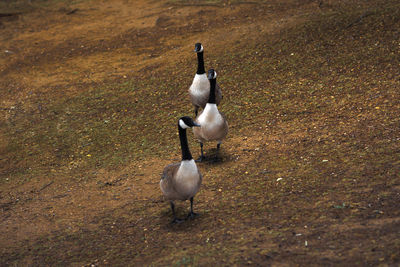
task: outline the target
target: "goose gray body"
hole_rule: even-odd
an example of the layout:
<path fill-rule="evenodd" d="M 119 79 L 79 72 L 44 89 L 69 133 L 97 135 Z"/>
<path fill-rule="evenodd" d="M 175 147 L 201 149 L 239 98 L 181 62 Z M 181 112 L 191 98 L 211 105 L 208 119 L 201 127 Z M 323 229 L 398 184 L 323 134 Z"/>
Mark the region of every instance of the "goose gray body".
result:
<path fill-rule="evenodd" d="M 192 83 L 189 89 L 189 93 L 190 99 L 195 109 L 195 115 L 197 116 L 200 107 L 204 109 L 208 101 L 209 96 L 210 92 L 210 83 L 205 72 L 204 63 L 204 49 L 201 43 L 195 43 L 195 51 L 197 55 L 197 60 L 198 64 L 197 66 L 197 70 Z M 217 105 L 221 102 L 222 97 L 222 93 L 220 87 L 216 84 L 215 93 L 215 100 L 214 100 Z"/>
<path fill-rule="evenodd" d="M 210 86 L 210 91 L 207 103 L 201 114 L 196 118 L 196 122 L 202 126 L 197 129 L 193 129 L 195 137 L 199 140 L 201 149 L 201 155 L 198 161 L 202 161 L 205 157 L 203 151 L 203 143 L 207 141 L 217 141 L 217 153 L 214 160 L 218 160 L 218 153 L 221 144 L 223 140 L 226 136 L 228 132 L 228 125 L 227 121 L 225 117 L 218 109 L 216 102 L 216 79 L 217 75 L 214 69 L 210 69 L 207 76 Z"/>
<path fill-rule="evenodd" d="M 169 164 L 164 168 L 160 182 L 160 188 L 166 199 L 170 201 L 171 208 L 174 218 L 173 223 L 177 223 L 183 221 L 176 217 L 174 201 L 177 200 L 190 200 L 190 213 L 188 214 L 188 218 L 194 218 L 197 214 L 193 212 L 193 201 L 194 197 L 200 188 L 202 180 L 202 176 L 198 169 L 196 164 L 190 152 L 187 139 L 186 129 L 192 127 L 200 127 L 200 125 L 194 122 L 192 118 L 186 116 L 180 118 L 178 121 L 178 129 L 181 146 L 182 158 L 181 162 Z"/>
<path fill-rule="evenodd" d="M 193 159 L 189 160 L 184 160 L 180 162 L 167 165 L 164 169 L 160 183 L 160 187 L 162 192 L 166 199 L 171 201 L 176 200 L 188 200 L 196 195 L 200 188 L 202 180 L 202 176 L 197 167 Z"/>

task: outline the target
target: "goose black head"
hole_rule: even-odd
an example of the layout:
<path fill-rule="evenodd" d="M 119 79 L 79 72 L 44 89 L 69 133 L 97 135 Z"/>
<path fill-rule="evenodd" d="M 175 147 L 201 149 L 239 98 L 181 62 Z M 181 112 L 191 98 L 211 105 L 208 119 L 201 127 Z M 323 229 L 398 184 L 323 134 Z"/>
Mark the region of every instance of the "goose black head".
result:
<path fill-rule="evenodd" d="M 203 52 L 203 47 L 201 43 L 196 43 L 195 46 L 195 50 L 193 50 L 197 53 Z"/>
<path fill-rule="evenodd" d="M 214 69 L 210 69 L 208 72 L 208 76 L 207 76 L 209 80 L 214 79 L 216 79 L 217 75 L 217 74 Z"/>
<path fill-rule="evenodd" d="M 178 124 L 180 128 L 185 129 L 191 127 L 200 127 L 200 125 L 195 122 L 194 122 L 192 118 L 187 116 L 186 116 L 179 118 L 179 122 Z"/>

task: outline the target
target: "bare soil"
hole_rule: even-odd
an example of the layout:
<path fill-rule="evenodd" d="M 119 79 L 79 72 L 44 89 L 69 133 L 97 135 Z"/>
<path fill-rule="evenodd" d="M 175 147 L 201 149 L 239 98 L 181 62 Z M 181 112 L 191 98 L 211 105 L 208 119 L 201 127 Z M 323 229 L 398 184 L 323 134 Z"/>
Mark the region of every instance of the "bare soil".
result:
<path fill-rule="evenodd" d="M 76 266 L 179 265 L 202 266 L 260 265 L 265 266 L 319 265 L 362 266 L 366 265 L 395 266 L 400 263 L 400 79 L 400 4 L 396 1 L 324 1 L 271 0 L 259 1 L 220 1 L 40 0 L 8 0 L 0 3 L 0 92 L 1 96 L 0 143 L 0 266 L 16 266 L 71 265 Z M 159 189 L 159 180 L 164 166 L 181 158 L 175 121 L 182 115 L 194 116 L 187 92 L 196 69 L 196 56 L 193 50 L 195 42 L 201 42 L 205 49 L 206 68 L 215 67 L 224 98 L 219 108 L 227 115 L 230 128 L 228 138 L 222 146 L 222 163 L 203 162 L 198 165 L 204 177 L 202 188 L 195 198 L 195 210 L 201 216 L 178 225 L 171 225 L 172 214 Z M 197 157 L 200 148 L 189 131 L 191 153 Z M 189 202 L 178 202 L 178 214 L 183 217 L 189 208 Z M 207 156 L 215 154 L 215 143 L 205 145 Z"/>

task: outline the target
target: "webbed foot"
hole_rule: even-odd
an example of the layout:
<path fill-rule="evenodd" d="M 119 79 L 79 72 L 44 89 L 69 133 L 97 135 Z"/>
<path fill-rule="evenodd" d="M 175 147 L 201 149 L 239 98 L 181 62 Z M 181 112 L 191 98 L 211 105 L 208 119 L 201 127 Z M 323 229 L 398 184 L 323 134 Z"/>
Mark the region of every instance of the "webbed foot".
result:
<path fill-rule="evenodd" d="M 195 213 L 191 211 L 192 212 L 189 212 L 186 219 L 194 219 L 196 217 L 200 215 L 197 213 Z"/>
<path fill-rule="evenodd" d="M 171 223 L 172 224 L 179 224 L 184 222 L 184 220 L 180 219 L 175 217 Z"/>
<path fill-rule="evenodd" d="M 200 156 L 199 158 L 194 161 L 197 162 L 201 162 L 205 161 L 206 157 L 204 156 Z"/>
<path fill-rule="evenodd" d="M 215 156 L 217 157 L 215 157 L 210 161 L 213 163 L 217 163 L 222 161 L 222 158 Z"/>

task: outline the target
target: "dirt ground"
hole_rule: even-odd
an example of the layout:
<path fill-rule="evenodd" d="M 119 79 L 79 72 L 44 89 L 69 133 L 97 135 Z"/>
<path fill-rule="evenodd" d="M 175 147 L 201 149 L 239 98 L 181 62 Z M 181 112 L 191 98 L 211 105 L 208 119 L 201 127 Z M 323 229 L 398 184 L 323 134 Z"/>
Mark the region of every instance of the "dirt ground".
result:
<path fill-rule="evenodd" d="M 352 266 L 396 266 L 400 264 L 400 5 L 397 1 L 323 0 L 207 1 L 77 0 L 9 0 L 0 2 L 0 92 L 1 96 L 0 143 L 0 266 L 113 266 L 142 265 L 201 266 L 217 265 L 292 266 L 329 265 Z M 171 225 L 172 214 L 159 189 L 160 174 L 167 164 L 181 160 L 175 121 L 182 115 L 195 116 L 186 92 L 196 71 L 196 56 L 193 51 L 195 42 L 201 42 L 205 50 L 205 65 L 216 69 L 224 98 L 219 108 L 226 114 L 230 126 L 228 138 L 222 145 L 222 163 L 205 162 L 197 164 L 205 179 L 193 206 L 200 216 L 177 225 Z M 199 153 L 199 147 L 189 131 L 190 148 L 195 158 Z M 178 214 L 183 217 L 189 208 L 189 202 L 177 202 Z M 205 144 L 206 156 L 215 153 L 215 143 Z"/>

